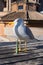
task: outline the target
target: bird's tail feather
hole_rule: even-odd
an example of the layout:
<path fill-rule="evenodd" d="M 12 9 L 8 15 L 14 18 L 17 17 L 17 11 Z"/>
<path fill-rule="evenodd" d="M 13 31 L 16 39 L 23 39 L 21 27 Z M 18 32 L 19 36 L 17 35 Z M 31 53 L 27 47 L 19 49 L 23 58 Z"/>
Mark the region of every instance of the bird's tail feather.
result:
<path fill-rule="evenodd" d="M 27 41 L 30 43 L 31 41 L 31 43 L 36 42 L 43 42 L 43 40 L 34 39 L 32 40 Z"/>

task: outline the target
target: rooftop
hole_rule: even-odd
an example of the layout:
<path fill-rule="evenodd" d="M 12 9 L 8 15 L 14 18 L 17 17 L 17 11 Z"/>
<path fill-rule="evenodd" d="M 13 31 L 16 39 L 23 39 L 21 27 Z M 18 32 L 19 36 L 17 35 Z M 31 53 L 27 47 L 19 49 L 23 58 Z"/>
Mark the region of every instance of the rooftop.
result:
<path fill-rule="evenodd" d="M 0 18 L 3 20 L 13 20 L 17 18 L 19 18 L 26 19 L 26 15 L 25 12 L 12 12 Z M 30 20 L 43 20 L 43 14 L 40 13 L 35 11 L 28 11 L 29 16 Z"/>

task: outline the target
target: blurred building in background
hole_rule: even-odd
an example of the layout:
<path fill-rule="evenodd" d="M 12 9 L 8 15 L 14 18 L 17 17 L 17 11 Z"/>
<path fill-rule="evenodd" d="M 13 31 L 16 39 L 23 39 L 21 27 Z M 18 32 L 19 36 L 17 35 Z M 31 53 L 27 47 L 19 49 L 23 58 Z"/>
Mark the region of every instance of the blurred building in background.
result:
<path fill-rule="evenodd" d="M 13 22 L 15 19 L 20 17 L 21 18 L 26 19 L 26 10 L 28 10 L 28 13 L 30 20 L 43 20 L 43 15 L 38 12 L 43 9 L 42 5 L 39 3 L 42 3 L 43 0 L 0 0 L 0 23 L 3 23 L 3 24 L 1 24 L 0 26 L 1 28 L 1 25 L 2 25 L 2 30 L 3 30 L 6 25 L 7 27 L 11 26 L 12 23 L 10 23 L 9 22 Z M 1 33 L 0 34 L 2 34 L 2 32 L 0 30 Z M 8 26 L 8 22 L 9 24 Z M 27 3 L 27 1 L 28 1 L 28 2 Z M 41 8 L 41 9 L 40 10 L 40 8 Z M 33 25 L 33 24 L 32 23 L 32 25 Z M 37 25 L 37 24 L 36 23 L 36 25 Z M 35 26 L 35 25 L 34 24 L 34 26 Z M 39 24 L 39 26 L 40 26 L 40 25 Z"/>
<path fill-rule="evenodd" d="M 32 10 L 37 10 L 37 7 L 39 3 L 39 0 L 0 0 L 0 13 L 3 13 L 3 15 L 0 14 L 0 16 L 3 16 L 11 12 L 25 12 L 27 7 L 26 6 L 26 1 L 30 2 L 29 3 L 28 6 L 28 10 L 34 11 Z"/>

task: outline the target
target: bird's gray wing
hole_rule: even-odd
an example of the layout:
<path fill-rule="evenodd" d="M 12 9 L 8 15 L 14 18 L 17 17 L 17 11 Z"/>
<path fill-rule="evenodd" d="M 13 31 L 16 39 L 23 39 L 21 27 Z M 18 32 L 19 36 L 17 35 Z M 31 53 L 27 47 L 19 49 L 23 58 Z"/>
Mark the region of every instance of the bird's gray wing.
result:
<path fill-rule="evenodd" d="M 33 34 L 29 27 L 25 26 L 25 33 L 29 36 L 31 40 L 36 41 L 41 41 L 37 39 L 36 39 Z"/>
<path fill-rule="evenodd" d="M 25 32 L 30 38 L 31 39 L 35 39 L 33 34 L 29 27 L 25 26 Z"/>

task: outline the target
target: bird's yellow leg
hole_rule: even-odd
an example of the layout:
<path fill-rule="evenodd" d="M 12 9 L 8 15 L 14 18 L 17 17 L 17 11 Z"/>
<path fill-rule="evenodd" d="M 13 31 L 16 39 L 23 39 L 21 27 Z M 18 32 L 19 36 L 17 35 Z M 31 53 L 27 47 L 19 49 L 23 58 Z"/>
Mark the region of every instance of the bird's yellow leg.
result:
<path fill-rule="evenodd" d="M 19 53 L 21 50 L 21 40 L 19 40 Z"/>
<path fill-rule="evenodd" d="M 16 42 L 16 53 L 17 55 L 19 51 L 18 48 L 19 44 L 17 39 Z"/>
<path fill-rule="evenodd" d="M 27 49 L 27 42 L 25 40 L 25 49 L 24 49 L 26 53 Z"/>

